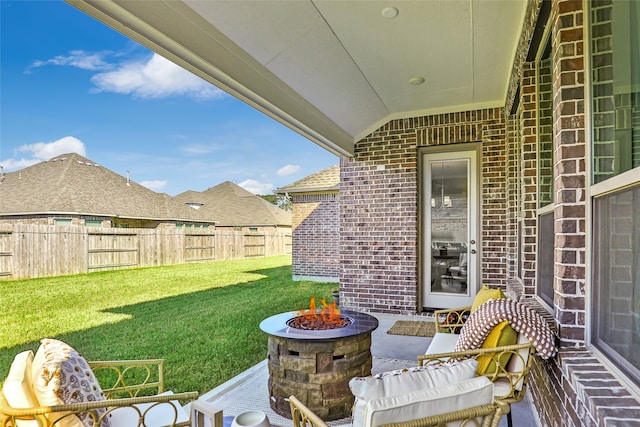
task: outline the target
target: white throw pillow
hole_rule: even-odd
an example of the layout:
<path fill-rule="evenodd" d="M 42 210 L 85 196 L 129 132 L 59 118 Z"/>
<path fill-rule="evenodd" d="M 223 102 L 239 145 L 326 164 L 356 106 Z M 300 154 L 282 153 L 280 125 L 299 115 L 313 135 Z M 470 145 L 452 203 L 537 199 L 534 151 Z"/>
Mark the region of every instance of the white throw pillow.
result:
<path fill-rule="evenodd" d="M 86 360 L 74 349 L 64 342 L 53 339 L 43 339 L 41 347 L 37 352 L 32 367 L 34 391 L 40 406 L 53 406 L 57 405 L 92 402 L 105 400 L 102 390 Z M 55 425 L 62 427 L 92 427 L 92 420 L 88 414 L 81 414 L 77 416 L 66 416 Z M 52 413 L 46 415 L 53 421 L 59 419 L 65 413 L 57 414 Z M 101 427 L 110 427 L 109 419 L 104 419 Z M 107 409 L 97 409 L 93 411 L 100 416 Z"/>
<path fill-rule="evenodd" d="M 399 422 L 419 419 L 424 417 L 444 414 L 453 411 L 465 409 L 480 405 L 491 404 L 493 400 L 493 383 L 487 378 L 483 376 L 465 380 L 457 383 L 424 390 L 400 396 L 388 397 L 374 399 L 368 402 L 365 409 L 364 420 L 358 424 L 367 427 L 372 427 L 394 422 Z M 447 424 L 457 426 L 458 422 Z M 354 427 L 357 422 L 354 418 Z"/>
<path fill-rule="evenodd" d="M 16 355 L 10 367 L 8 375 L 3 385 L 3 393 L 6 400 L 9 405 L 14 408 L 33 408 L 39 406 L 33 391 L 31 373 L 34 354 L 31 350 L 27 350 Z M 34 420 L 16 420 L 17 427 L 37 427 L 38 423 Z"/>
<path fill-rule="evenodd" d="M 459 334 L 447 333 L 439 333 L 441 332 L 435 334 L 425 354 L 435 354 L 448 353 L 453 352 L 453 348 L 454 349 L 459 337 Z"/>
<path fill-rule="evenodd" d="M 350 388 L 356 399 L 353 411 L 353 427 L 360 427 L 365 417 L 367 403 L 374 399 L 400 396 L 423 390 L 457 383 L 464 380 L 470 379 L 476 376 L 477 362 L 474 358 L 460 362 L 456 362 L 439 365 L 433 365 L 411 368 L 405 370 L 391 371 L 371 377 L 355 377 L 349 383 Z"/>

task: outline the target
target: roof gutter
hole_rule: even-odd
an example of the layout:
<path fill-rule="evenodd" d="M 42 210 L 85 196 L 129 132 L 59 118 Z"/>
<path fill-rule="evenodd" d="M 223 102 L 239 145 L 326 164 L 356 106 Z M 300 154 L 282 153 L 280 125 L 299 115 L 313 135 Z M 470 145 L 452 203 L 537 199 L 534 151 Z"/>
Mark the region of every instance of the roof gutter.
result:
<path fill-rule="evenodd" d="M 339 186 L 333 186 L 329 187 L 307 188 L 279 188 L 273 191 L 276 193 L 279 194 L 304 193 L 328 193 L 339 192 Z"/>

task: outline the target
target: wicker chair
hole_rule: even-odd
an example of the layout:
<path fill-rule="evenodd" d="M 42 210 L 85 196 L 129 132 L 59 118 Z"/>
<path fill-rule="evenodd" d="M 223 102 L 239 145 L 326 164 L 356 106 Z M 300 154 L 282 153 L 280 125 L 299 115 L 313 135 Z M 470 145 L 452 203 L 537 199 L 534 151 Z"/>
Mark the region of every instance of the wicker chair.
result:
<path fill-rule="evenodd" d="M 471 313 L 471 306 L 466 306 L 464 307 L 454 308 L 443 310 L 437 310 L 434 312 L 436 333 L 458 333 Z"/>
<path fill-rule="evenodd" d="M 128 412 L 127 421 L 134 420 L 129 425 L 150 427 L 157 425 L 176 427 L 187 427 L 192 425 L 189 415 L 185 413 L 180 403 L 192 401 L 198 398 L 198 392 L 164 393 L 164 363 L 162 359 L 148 360 L 118 361 L 87 362 L 103 387 L 106 400 L 83 403 L 23 408 L 14 408 L 9 405 L 4 395 L 0 391 L 0 426 L 4 427 L 25 426 L 53 427 L 67 422 L 81 414 L 86 414 L 94 427 L 99 427 L 105 418 L 113 419 L 118 411 L 121 418 L 123 411 Z M 151 418 L 162 419 L 160 424 L 154 424 Z M 210 406 L 211 417 L 216 411 Z"/>
<path fill-rule="evenodd" d="M 500 419 L 505 412 L 509 410 L 509 406 L 501 402 L 495 402 L 494 404 L 478 406 L 466 409 L 409 421 L 382 425 L 381 427 L 444 427 L 453 422 L 457 421 L 459 426 L 469 427 L 473 426 L 478 427 L 497 427 Z M 290 401 L 293 423 L 294 427 L 327 427 L 326 423 L 310 410 L 294 396 L 290 396 L 289 401 Z"/>
<path fill-rule="evenodd" d="M 458 334 L 471 312 L 471 307 L 463 307 L 447 310 L 438 310 L 434 312 L 436 323 L 436 335 L 433 339 L 445 338 L 437 341 L 446 343 L 445 346 L 450 346 L 450 350 L 434 352 L 431 348 L 427 349 L 427 354 L 418 356 L 418 364 L 423 365 L 446 362 L 451 359 L 460 360 L 470 358 L 476 359 L 480 356 L 489 357 L 495 368 L 492 372 L 483 374 L 495 384 L 495 400 L 508 405 L 522 401 L 525 395 L 527 382 L 531 369 L 535 348 L 524 335 L 519 334 L 517 344 L 492 348 L 482 348 L 456 352 L 452 351 L 457 339 Z M 509 427 L 513 425 L 512 417 L 510 410 L 506 412 Z M 436 337 L 438 334 L 448 334 L 445 336 Z"/>

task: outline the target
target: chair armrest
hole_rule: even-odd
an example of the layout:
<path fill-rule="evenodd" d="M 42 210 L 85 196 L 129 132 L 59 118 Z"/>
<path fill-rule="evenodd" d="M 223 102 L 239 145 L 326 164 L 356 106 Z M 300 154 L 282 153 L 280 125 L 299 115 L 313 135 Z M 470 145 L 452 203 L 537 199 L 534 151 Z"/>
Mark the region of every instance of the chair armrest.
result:
<path fill-rule="evenodd" d="M 107 399 L 128 397 L 131 398 L 137 397 L 143 391 L 148 391 L 153 394 L 160 394 L 164 392 L 164 359 L 149 359 L 145 360 L 88 361 L 88 363 L 95 375 L 102 388 L 104 394 Z"/>
<path fill-rule="evenodd" d="M 531 369 L 535 348 L 532 343 L 528 343 L 517 344 L 492 348 L 481 348 L 470 350 L 455 352 L 419 355 L 417 363 L 421 366 L 444 363 L 452 359 L 457 360 L 472 358 L 476 359 L 480 356 L 490 357 L 495 366 L 494 372 L 482 374 L 495 383 L 500 381 L 508 386 L 508 390 L 496 394 L 495 399 L 507 401 L 519 401 L 524 393 L 527 379 Z M 505 364 L 504 360 L 509 360 Z M 507 354 L 510 356 L 502 357 Z"/>
<path fill-rule="evenodd" d="M 16 420 L 38 420 L 43 427 L 51 427 L 58 426 L 57 422 L 53 423 L 44 415 L 49 414 L 59 414 L 64 419 L 70 415 L 88 414 L 92 421 L 92 427 L 99 427 L 103 419 L 113 411 L 119 408 L 130 408 L 139 414 L 139 426 L 143 426 L 144 417 L 148 410 L 140 410 L 133 405 L 142 404 L 152 404 L 151 408 L 161 404 L 171 405 L 175 416 L 173 420 L 167 419 L 167 426 L 176 427 L 189 427 L 191 422 L 177 422 L 178 414 L 183 410 L 175 403 L 181 400 L 195 400 L 198 396 L 198 392 L 187 392 L 183 393 L 169 394 L 158 396 L 149 396 L 119 399 L 109 399 L 101 401 L 50 406 L 44 406 L 29 408 L 11 408 L 1 394 L 0 397 L 0 414 L 6 418 L 2 420 L 2 426 L 16 426 Z M 99 409 L 106 409 L 106 413 L 95 412 Z"/>
<path fill-rule="evenodd" d="M 466 306 L 457 308 L 438 310 L 434 311 L 436 332 L 447 333 L 458 333 L 471 313 L 471 306 Z"/>
<path fill-rule="evenodd" d="M 506 353 L 510 353 L 514 356 L 518 357 L 522 360 L 522 355 L 520 354 L 520 350 L 529 349 L 529 355 L 535 351 L 535 348 L 532 343 L 528 342 L 526 343 L 488 348 L 481 348 L 461 351 L 433 354 L 418 355 L 418 365 L 425 366 L 432 363 L 444 363 L 452 359 L 457 359 L 476 358 L 481 355 L 490 356 L 495 353 L 497 358 Z M 523 369 L 529 365 L 528 357 L 525 362 Z"/>
<path fill-rule="evenodd" d="M 418 355 L 418 365 L 425 366 L 432 363 L 444 363 L 452 359 L 457 359 L 476 358 L 481 355 L 489 355 L 495 353 L 514 352 L 514 354 L 519 350 L 532 347 L 532 343 L 525 343 L 521 344 L 517 344 L 506 346 L 487 348 L 480 348 L 468 350 L 453 352 L 438 353 L 430 354 Z"/>
<path fill-rule="evenodd" d="M 464 425 L 488 427 L 497 427 L 501 417 L 510 411 L 510 406 L 502 402 L 497 401 L 492 404 L 477 406 L 466 409 L 449 412 L 444 414 L 431 416 L 419 419 L 395 423 L 386 424 L 380 427 L 438 427 L 446 425 L 451 422 L 459 421 Z"/>

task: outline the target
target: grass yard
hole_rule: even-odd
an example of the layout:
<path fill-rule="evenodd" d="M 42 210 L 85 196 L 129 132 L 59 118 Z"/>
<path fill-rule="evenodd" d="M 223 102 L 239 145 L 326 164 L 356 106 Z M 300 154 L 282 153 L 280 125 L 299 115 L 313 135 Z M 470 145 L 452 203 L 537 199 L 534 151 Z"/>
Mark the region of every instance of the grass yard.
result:
<path fill-rule="evenodd" d="M 266 358 L 267 336 L 258 328 L 261 320 L 274 314 L 308 307 L 310 296 L 325 297 L 328 301 L 336 283 L 293 282 L 291 278 L 291 257 L 277 257 L 180 265 L 104 272 L 73 276 L 0 282 L 0 305 L 3 311 L 0 321 L 0 384 L 4 379 L 15 354 L 26 349 L 36 350 L 40 339 L 47 337 L 63 340 L 80 352 L 89 360 L 107 360 L 165 358 L 165 383 L 167 388 L 176 392 L 189 391 L 206 392 Z"/>

